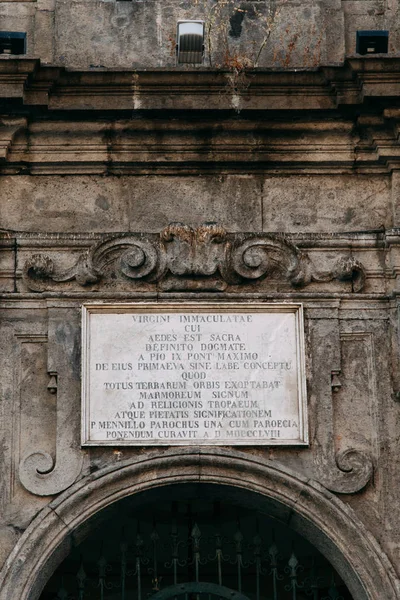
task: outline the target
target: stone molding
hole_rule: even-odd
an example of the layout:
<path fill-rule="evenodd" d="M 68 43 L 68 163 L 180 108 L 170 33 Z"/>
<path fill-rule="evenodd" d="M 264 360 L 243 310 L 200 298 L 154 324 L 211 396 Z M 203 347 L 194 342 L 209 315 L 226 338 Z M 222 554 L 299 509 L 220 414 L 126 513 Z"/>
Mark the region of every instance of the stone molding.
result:
<path fill-rule="evenodd" d="M 329 121 L 317 115 L 313 120 L 298 110 L 295 125 L 289 109 L 276 120 L 265 111 L 262 121 L 249 113 L 243 118 L 214 112 L 205 116 L 195 106 L 190 117 L 183 111 L 179 118 L 170 119 L 167 111 L 159 112 L 156 120 L 144 111 L 139 118 L 127 118 L 123 112 L 114 112 L 112 117 L 91 111 L 84 121 L 75 115 L 73 110 L 64 111 L 62 118 L 53 119 L 49 110 L 43 118 L 35 114 L 19 117 L 11 114 L 0 119 L 1 172 L 5 174 L 114 174 L 118 175 L 167 174 L 222 173 L 268 173 L 279 168 L 281 173 L 340 174 L 377 174 L 386 175 L 399 168 L 399 132 L 400 112 L 393 107 L 383 110 L 377 106 L 375 117 L 365 114 L 360 107 L 360 116 L 336 114 Z"/>
<path fill-rule="evenodd" d="M 164 69 L 125 71 L 69 71 L 57 66 L 42 65 L 39 59 L 23 57 L 0 59 L 0 97 L 20 97 L 25 105 L 40 105 L 59 110 L 71 109 L 98 110 L 166 109 L 219 108 L 233 109 L 229 82 L 232 71 L 206 68 L 191 70 L 175 68 L 174 70 Z M 293 110 L 334 109 L 343 104 L 361 104 L 369 97 L 398 94 L 400 83 L 400 59 L 396 57 L 368 57 L 348 58 L 343 66 L 321 67 L 314 69 L 256 69 L 246 71 L 250 85 L 245 87 L 246 101 L 244 108 L 248 110 L 278 110 L 289 108 Z M 107 100 L 103 97 L 107 88 Z"/>
<path fill-rule="evenodd" d="M 0 161 L 7 160 L 8 152 L 16 135 L 19 131 L 24 131 L 27 126 L 27 119 L 24 117 L 0 117 Z"/>
<path fill-rule="evenodd" d="M 0 119 L 1 172 L 5 174 L 155 174 L 221 173 L 221 167 L 227 172 L 267 172 L 279 168 L 282 173 L 361 173 L 386 174 L 399 169 L 399 109 L 389 100 L 400 93 L 400 58 L 367 56 L 347 59 L 344 65 L 307 70 L 253 70 L 244 74 L 249 83 L 240 94 L 228 84 L 233 72 L 212 69 L 180 70 L 72 72 L 60 67 L 44 65 L 37 59 L 6 57 L 0 59 L 0 98 L 21 100 L 21 125 L 15 126 L 18 111 L 15 107 Z M 330 120 L 316 115 L 310 122 L 309 110 L 330 112 Z M 169 119 L 169 111 L 180 111 L 180 118 Z M 368 102 L 374 105 L 374 116 L 363 106 Z M 246 117 L 239 120 L 235 114 L 239 110 L 246 111 Z M 385 108 L 375 100 L 386 96 Z M 344 105 L 351 109 L 346 117 L 341 109 Z M 86 118 L 82 121 L 78 111 L 86 111 Z M 270 111 L 280 112 L 280 119 L 276 118 Z M 260 110 L 263 115 L 262 121 L 257 117 Z"/>
<path fill-rule="evenodd" d="M 111 279 L 115 289 L 129 289 L 139 280 L 158 285 L 163 291 L 224 291 L 228 285 L 243 285 L 254 281 L 271 280 L 285 280 L 292 288 L 302 288 L 313 282 L 324 283 L 336 280 L 352 282 L 352 292 L 362 292 L 365 282 L 365 271 L 363 265 L 353 257 L 340 257 L 331 271 L 318 271 L 307 255 L 282 236 L 260 233 L 229 233 L 221 226 L 215 223 L 206 223 L 195 229 L 181 223 L 171 223 L 158 234 L 131 233 L 107 237 L 92 246 L 88 252 L 81 254 L 75 264 L 65 270 L 57 269 L 52 259 L 46 254 L 33 254 L 26 260 L 23 271 L 25 283 L 30 290 L 37 292 L 63 290 L 77 284 L 87 288 Z"/>
<path fill-rule="evenodd" d="M 76 483 L 41 511 L 22 536 L 12 552 L 0 574 L 0 600 L 37 600 L 48 578 L 70 550 L 74 532 L 98 512 L 123 498 L 161 486 L 185 483 L 208 483 L 235 487 L 257 493 L 262 501 L 275 507 L 276 514 L 323 552 L 342 577 L 354 597 L 358 600 L 394 600 L 400 598 L 400 584 L 392 565 L 375 540 L 349 506 L 333 496 L 317 483 L 307 479 L 280 465 L 243 452 L 231 451 L 225 449 L 179 448 L 116 463 Z"/>

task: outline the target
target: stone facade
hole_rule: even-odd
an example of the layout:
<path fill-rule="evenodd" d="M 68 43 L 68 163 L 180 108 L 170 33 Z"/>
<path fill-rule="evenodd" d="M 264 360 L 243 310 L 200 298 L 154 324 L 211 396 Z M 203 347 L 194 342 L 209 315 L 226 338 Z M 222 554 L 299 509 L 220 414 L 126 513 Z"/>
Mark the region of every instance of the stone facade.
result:
<path fill-rule="evenodd" d="M 293 0 L 275 0 L 271 3 L 227 0 L 217 5 L 209 0 L 197 0 L 193 3 L 173 0 L 167 5 L 160 0 L 50 0 L 1 0 L 0 13 L 3 30 L 27 32 L 27 53 L 29 57 L 39 57 L 47 64 L 67 67 L 75 70 L 102 69 L 141 69 L 175 67 L 175 46 L 176 22 L 180 19 L 205 19 L 211 37 L 205 46 L 206 62 L 212 66 L 232 66 L 237 60 L 254 62 L 266 35 L 269 39 L 258 60 L 258 66 L 302 68 L 341 64 L 346 56 L 356 54 L 356 30 L 390 30 L 390 54 L 395 55 L 399 52 L 399 33 L 400 21 L 398 5 L 395 0 L 305 0 L 301 2 Z"/>
<path fill-rule="evenodd" d="M 70 0 L 0 1 L 0 30 L 28 32 L 26 56 L 0 56 L 0 164 L 1 216 L 0 251 L 1 321 L 0 436 L 0 600 L 37 600 L 51 573 L 68 553 L 75 535 L 103 508 L 122 498 L 168 483 L 203 482 L 252 490 L 264 498 L 272 514 L 315 544 L 338 571 L 355 600 L 392 600 L 400 598 L 399 411 L 400 389 L 398 279 L 400 272 L 399 20 L 397 2 L 364 1 L 282 2 L 273 7 L 260 2 L 242 2 L 243 19 L 231 2 L 223 3 L 214 19 L 210 3 L 180 3 Z M 81 306 L 84 301 L 175 303 L 304 303 L 310 445 L 306 447 L 185 448 L 81 448 Z M 198 68 L 175 66 L 175 21 L 198 17 L 212 23 L 206 42 L 206 63 Z M 355 54 L 355 32 L 360 29 L 389 29 L 389 55 L 361 57 Z"/>

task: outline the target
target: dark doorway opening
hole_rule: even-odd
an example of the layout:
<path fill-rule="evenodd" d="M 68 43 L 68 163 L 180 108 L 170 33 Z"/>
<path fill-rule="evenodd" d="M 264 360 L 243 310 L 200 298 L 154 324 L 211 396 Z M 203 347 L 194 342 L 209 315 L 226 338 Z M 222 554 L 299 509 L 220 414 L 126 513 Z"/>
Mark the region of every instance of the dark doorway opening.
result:
<path fill-rule="evenodd" d="M 339 576 L 325 557 L 308 541 L 293 530 L 279 516 L 265 513 L 259 507 L 242 503 L 241 498 L 234 489 L 213 485 L 188 485 L 171 486 L 124 499 L 104 511 L 74 535 L 72 551 L 56 570 L 43 591 L 39 600 L 228 600 L 351 600 L 352 596 Z"/>

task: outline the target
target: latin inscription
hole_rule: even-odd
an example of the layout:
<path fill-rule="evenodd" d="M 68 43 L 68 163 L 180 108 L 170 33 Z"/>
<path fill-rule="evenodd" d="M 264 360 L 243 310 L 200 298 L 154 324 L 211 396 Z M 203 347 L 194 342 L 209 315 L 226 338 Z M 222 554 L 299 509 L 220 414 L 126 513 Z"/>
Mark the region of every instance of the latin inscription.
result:
<path fill-rule="evenodd" d="M 217 309 L 197 311 L 165 312 L 149 313 L 132 308 L 113 313 L 96 308 L 88 309 L 84 336 L 84 410 L 83 443 L 116 445 L 229 444 L 300 444 L 306 441 L 301 365 L 302 351 L 299 334 L 298 306 L 279 311 L 266 308 L 229 312 L 229 304 L 220 313 Z"/>

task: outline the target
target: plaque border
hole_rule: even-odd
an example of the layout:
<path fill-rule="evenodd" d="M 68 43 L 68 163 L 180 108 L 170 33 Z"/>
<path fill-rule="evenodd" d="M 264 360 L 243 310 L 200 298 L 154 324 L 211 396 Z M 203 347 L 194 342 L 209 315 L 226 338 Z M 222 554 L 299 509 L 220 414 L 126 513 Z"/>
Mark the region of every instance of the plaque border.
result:
<path fill-rule="evenodd" d="M 81 411 L 81 447 L 132 447 L 145 446 L 151 448 L 170 446 L 226 446 L 231 447 L 240 446 L 251 447 L 255 446 L 302 447 L 309 447 L 308 407 L 307 400 L 304 322 L 304 313 L 303 304 L 299 302 L 283 303 L 241 302 L 163 302 L 140 301 L 134 302 L 115 303 L 105 302 L 86 302 L 82 304 L 82 334 Z M 227 443 L 226 441 L 208 440 L 192 442 L 178 443 L 171 440 L 149 443 L 144 440 L 133 441 L 115 440 L 94 441 L 89 439 L 89 379 L 87 375 L 89 371 L 90 345 L 90 315 L 102 313 L 115 314 L 131 313 L 129 312 L 171 312 L 175 313 L 186 312 L 192 312 L 243 313 L 248 312 L 291 313 L 295 315 L 295 328 L 298 362 L 298 371 L 297 375 L 298 387 L 299 429 L 300 434 L 298 439 L 282 441 L 275 439 L 249 442 L 244 440 Z"/>

